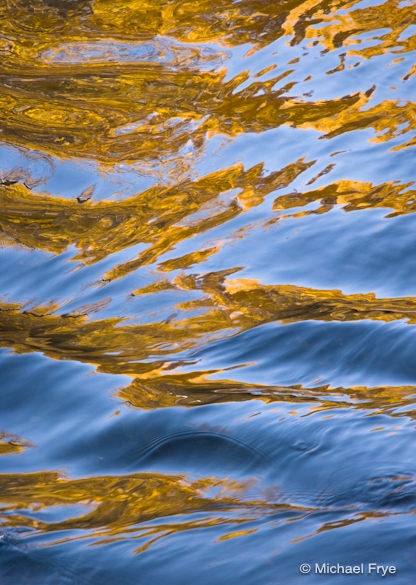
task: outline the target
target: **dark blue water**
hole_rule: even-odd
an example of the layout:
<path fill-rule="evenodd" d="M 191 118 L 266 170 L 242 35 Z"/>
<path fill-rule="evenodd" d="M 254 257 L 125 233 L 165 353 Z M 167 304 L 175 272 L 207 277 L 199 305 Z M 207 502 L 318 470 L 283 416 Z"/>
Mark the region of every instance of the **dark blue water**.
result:
<path fill-rule="evenodd" d="M 121 0 L 2 0 L 0 20 L 0 583 L 6 585 L 232 585 L 412 583 L 416 574 L 414 513 L 416 509 L 415 409 L 416 385 L 416 287 L 415 88 L 416 16 L 414 2 L 222 0 Z"/>

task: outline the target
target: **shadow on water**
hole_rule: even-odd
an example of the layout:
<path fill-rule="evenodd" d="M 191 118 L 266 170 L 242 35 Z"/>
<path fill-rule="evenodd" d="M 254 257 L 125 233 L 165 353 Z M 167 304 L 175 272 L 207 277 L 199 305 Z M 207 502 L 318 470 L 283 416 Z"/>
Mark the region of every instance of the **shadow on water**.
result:
<path fill-rule="evenodd" d="M 416 470 L 414 460 L 416 278 L 414 248 L 416 192 L 414 177 L 415 4 L 406 1 L 284 0 L 152 0 L 5 0 L 0 7 L 0 581 L 7 585 L 220 584 L 267 585 L 306 582 L 299 563 L 379 563 L 396 565 L 395 584 L 410 585 L 415 571 L 413 551 Z M 312 573 L 306 578 L 311 585 L 324 577 Z M 337 583 L 351 582 L 350 575 L 336 575 Z"/>

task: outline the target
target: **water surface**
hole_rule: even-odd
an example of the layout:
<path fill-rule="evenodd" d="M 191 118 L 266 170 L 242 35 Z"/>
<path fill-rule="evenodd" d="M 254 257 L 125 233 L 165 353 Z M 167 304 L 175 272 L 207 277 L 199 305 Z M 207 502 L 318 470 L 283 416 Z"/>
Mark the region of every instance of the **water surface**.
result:
<path fill-rule="evenodd" d="M 268 585 L 329 582 L 387 582 L 408 585 L 416 573 L 414 551 L 416 495 L 415 427 L 416 365 L 415 146 L 416 13 L 413 1 L 191 0 L 4 0 L 0 11 L 0 582 L 9 585 L 195 585 Z M 300 574 L 300 563 L 354 564 L 373 562 L 397 566 L 395 577 Z"/>

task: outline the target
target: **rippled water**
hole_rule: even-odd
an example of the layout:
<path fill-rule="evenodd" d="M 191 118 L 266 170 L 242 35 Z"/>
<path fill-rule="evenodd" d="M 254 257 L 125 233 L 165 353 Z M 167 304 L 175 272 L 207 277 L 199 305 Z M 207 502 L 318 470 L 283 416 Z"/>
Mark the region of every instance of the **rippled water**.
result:
<path fill-rule="evenodd" d="M 416 576 L 415 537 L 416 483 L 415 434 L 416 358 L 416 227 L 415 146 L 416 14 L 414 1 L 336 0 L 3 0 L 0 6 L 0 560 L 0 583 L 8 585 L 255 585 L 389 582 L 410 585 Z M 300 574 L 300 563 L 381 563 L 397 567 L 396 576 Z"/>

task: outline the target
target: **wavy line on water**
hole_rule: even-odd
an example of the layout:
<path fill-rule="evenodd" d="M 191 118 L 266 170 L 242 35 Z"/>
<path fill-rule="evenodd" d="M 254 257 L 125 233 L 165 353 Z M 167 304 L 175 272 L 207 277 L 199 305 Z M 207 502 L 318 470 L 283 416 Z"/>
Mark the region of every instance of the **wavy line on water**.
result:
<path fill-rule="evenodd" d="M 19 567 L 18 574 L 19 583 L 29 583 L 33 584 L 41 582 L 37 577 L 39 569 L 42 573 L 41 579 L 43 583 L 52 583 L 51 578 L 54 585 L 93 585 L 93 581 L 70 566 L 70 564 L 52 558 L 48 559 L 43 555 L 39 555 L 39 549 L 35 546 L 31 546 L 26 543 L 24 538 L 30 536 L 30 529 L 23 537 L 21 532 L 17 533 L 12 529 L 0 527 L 0 549 L 3 563 L 7 563 L 8 569 L 7 583 L 9 578 L 13 575 L 13 571 L 17 566 Z M 17 554 L 17 558 L 12 556 L 14 552 Z"/>
<path fill-rule="evenodd" d="M 249 455 L 251 460 L 246 462 L 244 468 L 250 466 L 254 463 L 264 461 L 265 459 L 265 454 L 255 447 L 237 438 L 229 436 L 225 434 L 212 431 L 205 431 L 195 429 L 191 430 L 183 430 L 156 437 L 152 440 L 147 442 L 146 446 L 141 449 L 136 455 L 135 460 L 135 464 L 144 463 L 146 459 L 155 455 L 157 456 L 157 452 L 162 448 L 173 444 L 177 440 L 185 439 L 192 445 L 193 439 L 205 438 L 208 439 L 218 440 L 227 446 L 227 444 L 236 446 L 241 449 L 241 453 Z M 233 466 L 241 467 L 236 459 L 236 453 L 233 456 Z M 209 454 L 209 446 L 207 446 L 205 454 L 201 452 L 201 462 L 206 455 Z"/>

